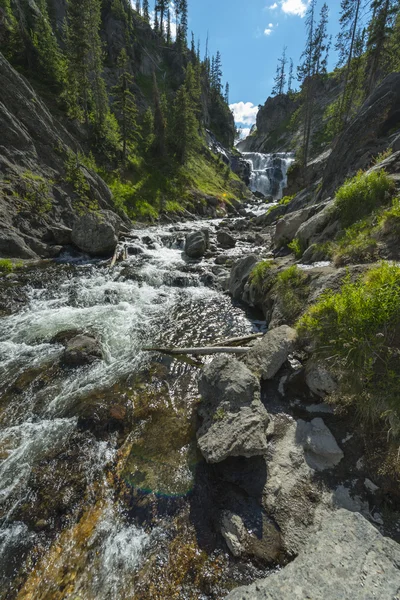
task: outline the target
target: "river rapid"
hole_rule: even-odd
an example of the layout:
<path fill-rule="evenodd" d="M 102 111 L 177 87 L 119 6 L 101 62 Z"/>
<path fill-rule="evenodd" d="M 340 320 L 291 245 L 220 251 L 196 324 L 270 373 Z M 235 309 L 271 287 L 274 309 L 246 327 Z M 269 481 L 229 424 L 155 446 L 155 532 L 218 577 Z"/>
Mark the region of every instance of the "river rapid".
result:
<path fill-rule="evenodd" d="M 191 261 L 183 253 L 185 233 L 206 225 L 213 234 L 219 221 L 186 223 L 133 230 L 127 241 L 129 258 L 111 269 L 109 263 L 66 254 L 57 262 L 34 266 L 22 275 L 8 276 L 8 293 L 15 301 L 0 321 L 0 517 L 1 598 L 80 598 L 84 599 L 149 598 L 220 598 L 230 587 L 255 577 L 254 565 L 238 565 L 228 555 L 212 526 L 204 465 L 196 449 L 195 439 L 198 365 L 171 359 L 142 349 L 148 346 L 203 345 L 233 336 L 260 331 L 264 325 L 219 291 L 218 280 L 230 271 L 215 265 L 213 258 Z M 63 333 L 85 333 L 99 339 L 104 359 L 74 369 L 63 364 Z M 232 258 L 252 249 L 250 245 L 241 241 L 236 248 L 225 252 Z"/>

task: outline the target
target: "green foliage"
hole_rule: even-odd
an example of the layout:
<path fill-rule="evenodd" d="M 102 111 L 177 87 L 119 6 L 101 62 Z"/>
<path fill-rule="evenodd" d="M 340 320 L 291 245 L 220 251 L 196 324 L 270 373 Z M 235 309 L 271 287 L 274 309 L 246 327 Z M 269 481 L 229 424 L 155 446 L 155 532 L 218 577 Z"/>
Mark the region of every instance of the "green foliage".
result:
<path fill-rule="evenodd" d="M 187 160 L 189 153 L 198 143 L 197 122 L 195 114 L 195 109 L 189 92 L 183 84 L 179 89 L 176 95 L 174 106 L 173 126 L 170 131 L 170 141 L 175 155 L 180 163 L 184 164 Z"/>
<path fill-rule="evenodd" d="M 227 414 L 224 408 L 220 407 L 214 412 L 213 419 L 215 421 L 219 421 L 223 420 L 226 416 Z"/>
<path fill-rule="evenodd" d="M 56 84 L 60 89 L 65 81 L 66 61 L 59 47 L 50 22 L 46 0 L 38 0 L 37 4 L 40 11 L 40 16 L 36 17 L 34 30 L 32 32 L 32 41 L 37 53 L 38 71 L 43 79 L 47 82 Z"/>
<path fill-rule="evenodd" d="M 389 201 L 394 189 L 394 183 L 384 170 L 380 170 L 368 174 L 360 171 L 356 176 L 348 180 L 340 187 L 336 193 L 335 209 L 343 226 L 348 227 L 363 217 L 370 215 L 373 211 Z"/>
<path fill-rule="evenodd" d="M 22 173 L 20 177 L 20 181 L 22 192 L 21 194 L 24 200 L 27 201 L 38 214 L 43 214 L 49 212 L 52 207 L 51 188 L 54 182 L 32 172 L 28 170 Z"/>
<path fill-rule="evenodd" d="M 275 289 L 279 303 L 279 306 L 283 315 L 287 322 L 293 322 L 299 315 L 302 311 L 306 303 L 309 293 L 309 279 L 306 273 L 299 269 L 297 265 L 293 265 L 278 274 Z"/>
<path fill-rule="evenodd" d="M 387 150 L 383 151 L 375 157 L 374 156 L 373 164 L 376 165 L 380 164 L 382 162 L 393 154 L 393 149 L 391 148 L 387 148 Z"/>
<path fill-rule="evenodd" d="M 255 286 L 259 293 L 266 293 L 271 287 L 274 282 L 274 274 L 272 270 L 274 263 L 272 260 L 265 260 L 256 264 L 251 273 L 249 279 L 250 283 Z"/>
<path fill-rule="evenodd" d="M 75 154 L 71 151 L 69 151 L 64 165 L 66 174 L 65 175 L 65 181 L 71 184 L 75 193 L 75 197 L 73 201 L 74 207 L 79 214 L 98 210 L 98 204 L 96 200 L 92 198 L 90 186 L 81 167 L 88 160 L 91 165 L 93 158 L 84 157 L 81 153 Z"/>
<path fill-rule="evenodd" d="M 348 276 L 340 292 L 326 291 L 315 305 L 311 307 L 298 323 L 300 335 L 313 343 L 317 355 L 329 361 L 331 368 L 335 369 L 341 377 L 341 390 L 339 396 L 341 400 L 355 403 L 362 417 L 367 420 L 388 417 L 393 425 L 393 415 L 397 424 L 400 416 L 400 356 L 399 352 L 400 328 L 400 267 L 389 263 L 383 263 L 373 269 L 353 284 Z"/>
<path fill-rule="evenodd" d="M 304 249 L 299 239 L 295 238 L 288 244 L 288 248 L 294 253 L 296 258 L 301 258 L 304 252 Z"/>
<path fill-rule="evenodd" d="M 13 271 L 14 267 L 13 263 L 11 260 L 7 259 L 0 259 L 0 273 L 10 273 Z"/>
<path fill-rule="evenodd" d="M 123 162 L 126 161 L 128 152 L 132 151 L 134 143 L 138 140 L 137 111 L 135 98 L 131 90 L 133 83 L 133 78 L 128 69 L 129 68 L 128 57 L 124 47 L 120 53 L 117 63 L 119 71 L 119 76 L 117 84 L 112 90 L 114 97 L 113 107 L 120 127 L 122 138 L 122 152 Z"/>
<path fill-rule="evenodd" d="M 378 244 L 374 234 L 376 231 L 376 217 L 373 216 L 359 221 L 345 230 L 337 242 L 334 246 L 334 261 L 336 266 L 357 263 L 367 263 L 377 259 L 377 254 Z"/>
<path fill-rule="evenodd" d="M 23 46 L 23 42 L 21 36 L 21 30 L 11 7 L 11 0 L 0 0 L 0 8 L 2 13 L 1 36 L 2 45 L 1 50 L 5 57 L 10 61 L 15 62 L 16 56 L 17 58 Z"/>
<path fill-rule="evenodd" d="M 293 196 L 285 196 L 280 200 L 279 200 L 277 204 L 281 206 L 283 205 L 287 206 L 286 205 L 290 204 L 290 202 L 294 199 L 296 195 L 291 195 Z"/>

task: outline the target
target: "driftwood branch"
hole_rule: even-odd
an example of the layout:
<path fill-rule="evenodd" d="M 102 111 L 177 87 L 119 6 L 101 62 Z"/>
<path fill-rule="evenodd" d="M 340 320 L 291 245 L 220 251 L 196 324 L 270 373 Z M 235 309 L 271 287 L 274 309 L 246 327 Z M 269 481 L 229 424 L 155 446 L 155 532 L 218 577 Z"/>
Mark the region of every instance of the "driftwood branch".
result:
<path fill-rule="evenodd" d="M 233 347 L 229 346 L 221 347 L 209 346 L 211 347 L 175 348 L 149 347 L 142 348 L 145 351 L 159 352 L 161 353 L 171 355 L 184 355 L 188 354 L 199 355 L 209 355 L 221 353 L 226 353 L 245 354 L 251 349 L 247 347 Z"/>
<path fill-rule="evenodd" d="M 246 343 L 261 337 L 263 337 L 264 333 L 259 333 L 255 334 L 250 334 L 245 336 L 237 337 L 230 338 L 216 343 L 211 344 L 211 348 L 212 347 L 231 346 L 237 343 Z"/>

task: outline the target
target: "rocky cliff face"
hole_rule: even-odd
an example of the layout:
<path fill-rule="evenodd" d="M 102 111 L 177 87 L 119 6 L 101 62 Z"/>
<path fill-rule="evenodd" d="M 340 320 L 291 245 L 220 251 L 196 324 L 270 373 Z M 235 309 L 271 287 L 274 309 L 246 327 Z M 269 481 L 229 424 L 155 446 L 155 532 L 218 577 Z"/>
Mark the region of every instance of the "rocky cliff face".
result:
<path fill-rule="evenodd" d="M 78 178 L 86 191 L 87 200 L 102 209 L 113 209 L 111 192 L 102 179 L 93 171 L 79 163 L 74 168 L 75 182 L 66 168 L 68 157 L 74 156 L 79 149 L 79 144 L 53 116 L 26 80 L 14 70 L 0 53 L 0 127 L 2 134 L 0 149 L 0 255 L 5 256 L 27 258 L 52 256 L 58 252 L 57 244 L 66 242 L 60 239 L 60 228 L 72 228 L 82 205 L 82 197 L 77 188 Z"/>

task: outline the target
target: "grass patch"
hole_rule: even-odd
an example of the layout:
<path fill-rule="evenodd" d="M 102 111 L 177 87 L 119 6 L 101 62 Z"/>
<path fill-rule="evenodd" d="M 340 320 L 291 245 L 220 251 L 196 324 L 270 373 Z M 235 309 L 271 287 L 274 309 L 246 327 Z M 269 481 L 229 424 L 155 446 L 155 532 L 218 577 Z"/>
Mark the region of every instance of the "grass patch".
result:
<path fill-rule="evenodd" d="M 278 274 L 275 289 L 279 302 L 279 306 L 283 316 L 288 322 L 293 322 L 301 313 L 309 296 L 309 279 L 306 273 L 299 269 L 297 265 L 293 265 Z"/>
<path fill-rule="evenodd" d="M 341 386 L 338 402 L 355 405 L 362 419 L 369 422 L 386 419 L 392 432 L 400 432 L 400 425 L 400 266 L 384 262 L 353 283 L 348 276 L 338 294 L 332 291 L 325 292 L 316 304 L 310 308 L 297 324 L 300 335 L 312 343 L 318 356 L 328 361 L 332 369 L 339 375 Z"/>
<path fill-rule="evenodd" d="M 10 273 L 13 271 L 14 267 L 13 263 L 11 260 L 7 259 L 0 259 L 0 273 Z"/>
<path fill-rule="evenodd" d="M 382 162 L 386 159 L 390 157 L 393 153 L 393 149 L 392 148 L 388 148 L 388 149 L 378 154 L 373 160 L 373 164 L 376 165 Z"/>
<path fill-rule="evenodd" d="M 374 235 L 377 230 L 377 218 L 374 216 L 362 220 L 347 228 L 334 246 L 334 262 L 336 266 L 340 266 L 348 264 L 372 262 L 377 259 L 378 242 Z"/>
<path fill-rule="evenodd" d="M 336 193 L 335 211 L 336 211 L 343 227 L 349 227 L 359 220 L 369 215 L 374 211 L 383 205 L 389 203 L 391 197 L 394 191 L 394 182 L 383 169 L 369 174 L 360 171 L 356 176 L 348 180 L 340 187 Z"/>
<path fill-rule="evenodd" d="M 393 199 L 391 208 L 384 212 L 380 220 L 380 224 L 386 232 L 392 230 L 396 234 L 400 234 L 400 197 L 397 196 Z"/>
<path fill-rule="evenodd" d="M 259 293 L 266 293 L 272 286 L 275 280 L 274 275 L 272 269 L 275 263 L 271 260 L 265 260 L 258 263 L 253 269 L 250 275 L 249 280 L 252 285 L 254 285 Z"/>

